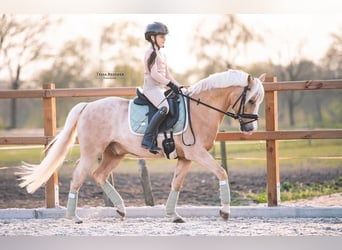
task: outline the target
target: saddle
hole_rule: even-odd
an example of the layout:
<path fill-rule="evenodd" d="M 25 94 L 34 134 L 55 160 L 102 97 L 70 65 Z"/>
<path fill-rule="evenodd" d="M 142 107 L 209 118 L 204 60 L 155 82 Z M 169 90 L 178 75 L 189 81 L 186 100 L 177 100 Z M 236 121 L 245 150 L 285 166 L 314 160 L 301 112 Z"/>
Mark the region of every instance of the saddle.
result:
<path fill-rule="evenodd" d="M 169 111 L 165 119 L 160 126 L 158 133 L 163 133 L 165 138 L 162 143 L 165 155 L 169 159 L 173 159 L 177 157 L 173 135 L 179 135 L 183 133 L 186 129 L 188 125 L 187 112 L 187 106 L 183 96 L 180 96 L 172 92 L 172 90 L 167 90 L 164 94 L 167 99 L 169 106 Z M 128 120 L 129 128 L 132 133 L 136 135 L 143 136 L 148 126 L 148 122 L 152 119 L 153 116 L 158 110 L 147 98 L 138 88 L 136 91 L 137 97 L 129 101 L 128 114 Z"/>
<path fill-rule="evenodd" d="M 166 131 L 171 129 L 177 122 L 179 119 L 180 108 L 179 106 L 181 99 L 180 101 L 180 96 L 176 94 L 171 90 L 170 89 L 164 92 L 164 94 L 167 99 L 169 106 L 169 111 L 165 119 L 162 123 L 159 128 L 159 133 L 162 133 Z M 137 88 L 136 91 L 137 96 L 133 101 L 134 104 L 144 106 L 148 106 L 148 111 L 146 115 L 148 117 L 148 121 L 149 123 L 153 116 L 158 110 L 148 99 L 141 91 L 140 88 Z"/>

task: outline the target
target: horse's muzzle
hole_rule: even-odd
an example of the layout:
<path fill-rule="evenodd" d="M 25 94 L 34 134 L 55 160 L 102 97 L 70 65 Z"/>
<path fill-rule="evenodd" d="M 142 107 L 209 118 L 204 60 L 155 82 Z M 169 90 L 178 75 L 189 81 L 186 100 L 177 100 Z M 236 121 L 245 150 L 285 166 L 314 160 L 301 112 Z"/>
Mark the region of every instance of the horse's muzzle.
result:
<path fill-rule="evenodd" d="M 254 122 L 249 123 L 245 123 L 240 121 L 240 130 L 243 132 L 245 132 L 249 134 L 255 130 L 256 130 L 254 123 Z"/>

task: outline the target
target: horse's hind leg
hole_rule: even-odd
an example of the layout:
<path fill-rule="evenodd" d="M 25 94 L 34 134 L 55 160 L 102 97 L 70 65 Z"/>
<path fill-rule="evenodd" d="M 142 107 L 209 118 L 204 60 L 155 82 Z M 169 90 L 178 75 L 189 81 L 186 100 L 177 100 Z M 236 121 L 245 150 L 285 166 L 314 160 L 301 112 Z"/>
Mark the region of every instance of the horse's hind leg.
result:
<path fill-rule="evenodd" d="M 101 164 L 93 173 L 93 177 L 95 181 L 99 184 L 105 193 L 117 209 L 117 213 L 120 215 L 121 219 L 125 218 L 126 211 L 123 199 L 122 198 L 113 185 L 110 184 L 107 180 L 110 174 L 114 169 L 114 168 L 118 166 L 124 155 L 117 155 L 111 150 L 111 146 L 108 146 L 104 152 L 102 158 Z"/>
<path fill-rule="evenodd" d="M 82 223 L 82 220 L 77 216 L 76 211 L 78 199 L 78 192 L 81 187 L 83 184 L 90 170 L 96 159 L 96 156 L 88 155 L 86 156 L 81 156 L 81 158 L 75 170 L 74 170 L 72 178 L 70 184 L 70 188 L 67 205 L 67 211 L 66 215 L 67 219 L 71 219 L 76 223 Z"/>
<path fill-rule="evenodd" d="M 166 213 L 168 217 L 171 217 L 172 221 L 173 222 L 177 223 L 181 223 L 185 222 L 183 218 L 176 212 L 176 207 L 179 195 L 180 190 L 181 190 L 184 179 L 188 170 L 191 165 L 191 161 L 184 159 L 179 159 L 177 163 L 177 166 L 175 170 L 172 182 L 171 189 L 168 199 L 166 203 Z"/>

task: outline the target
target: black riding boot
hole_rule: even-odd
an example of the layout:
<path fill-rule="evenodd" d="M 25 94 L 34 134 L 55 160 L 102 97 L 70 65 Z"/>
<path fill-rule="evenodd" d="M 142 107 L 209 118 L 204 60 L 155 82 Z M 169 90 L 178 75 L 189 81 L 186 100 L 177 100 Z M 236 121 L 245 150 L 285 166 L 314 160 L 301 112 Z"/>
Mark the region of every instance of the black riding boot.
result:
<path fill-rule="evenodd" d="M 160 152 L 162 148 L 157 147 L 156 143 L 156 139 L 158 135 L 158 130 L 160 125 L 166 117 L 167 113 L 166 114 L 167 109 L 166 107 L 162 107 L 154 114 L 146 130 L 141 144 L 143 148 L 149 149 L 150 153 L 156 154 Z"/>

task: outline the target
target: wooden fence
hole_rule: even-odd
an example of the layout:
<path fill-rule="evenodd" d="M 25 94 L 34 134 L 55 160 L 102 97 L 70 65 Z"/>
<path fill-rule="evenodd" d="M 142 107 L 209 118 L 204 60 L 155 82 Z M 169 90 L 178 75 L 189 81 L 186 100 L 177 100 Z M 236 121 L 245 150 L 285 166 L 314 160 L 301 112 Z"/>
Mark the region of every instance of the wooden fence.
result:
<path fill-rule="evenodd" d="M 337 89 L 342 89 L 342 80 L 317 80 L 303 81 L 277 82 L 276 77 L 266 78 L 264 85 L 265 91 L 265 131 L 258 131 L 250 135 L 245 135 L 239 132 L 219 132 L 216 139 L 217 141 L 248 140 L 266 140 L 267 180 L 268 206 L 277 206 L 280 201 L 280 185 L 278 147 L 278 140 L 309 139 L 342 139 L 342 129 L 308 130 L 300 130 L 292 131 L 278 130 L 278 91 L 316 90 Z M 34 137 L 0 137 L 0 144 L 31 144 L 47 145 L 56 134 L 56 98 L 85 97 L 122 96 L 135 96 L 135 87 L 103 88 L 71 89 L 55 89 L 54 84 L 44 84 L 43 89 L 37 90 L 0 90 L 0 99 L 21 98 L 42 98 L 44 111 L 44 136 Z M 46 207 L 50 208 L 58 206 L 58 174 L 55 172 L 46 185 Z"/>

